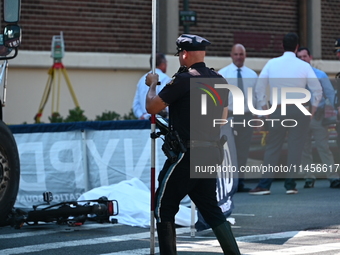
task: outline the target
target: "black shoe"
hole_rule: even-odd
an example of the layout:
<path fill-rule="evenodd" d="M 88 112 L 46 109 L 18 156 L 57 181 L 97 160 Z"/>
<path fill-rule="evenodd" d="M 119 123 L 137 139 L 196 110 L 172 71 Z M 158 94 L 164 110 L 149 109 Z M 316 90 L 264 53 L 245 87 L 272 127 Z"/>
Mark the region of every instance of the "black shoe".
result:
<path fill-rule="evenodd" d="M 156 224 L 157 228 L 158 238 L 159 243 L 160 255 L 177 255 L 176 244 L 176 236 L 175 223 L 173 222 L 162 222 Z"/>
<path fill-rule="evenodd" d="M 229 222 L 224 222 L 224 223 L 216 227 L 212 228 L 213 231 L 216 237 L 219 242 L 224 254 L 231 255 L 241 255 L 240 251 L 239 250 L 238 245 L 232 232 Z"/>
<path fill-rule="evenodd" d="M 304 188 L 314 188 L 314 185 L 315 181 L 313 180 L 307 180 L 305 183 Z"/>
<path fill-rule="evenodd" d="M 330 183 L 330 188 L 340 188 L 340 180 L 335 180 Z"/>

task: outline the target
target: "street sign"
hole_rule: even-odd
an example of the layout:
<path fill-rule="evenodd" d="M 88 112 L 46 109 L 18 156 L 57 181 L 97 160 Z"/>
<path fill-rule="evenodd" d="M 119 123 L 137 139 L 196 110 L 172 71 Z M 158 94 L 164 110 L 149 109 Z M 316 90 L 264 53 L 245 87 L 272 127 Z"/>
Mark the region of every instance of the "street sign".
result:
<path fill-rule="evenodd" d="M 181 26 L 195 26 L 196 24 L 197 19 L 197 15 L 195 11 L 179 11 L 179 22 Z"/>

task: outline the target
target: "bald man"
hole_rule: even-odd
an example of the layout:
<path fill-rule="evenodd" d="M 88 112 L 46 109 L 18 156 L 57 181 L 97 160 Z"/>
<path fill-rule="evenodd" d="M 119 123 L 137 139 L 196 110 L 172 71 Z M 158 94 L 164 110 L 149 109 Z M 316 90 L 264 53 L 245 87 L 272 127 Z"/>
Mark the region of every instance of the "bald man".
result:
<path fill-rule="evenodd" d="M 237 86 L 242 90 L 245 97 L 245 105 L 244 109 L 245 113 L 244 115 L 233 115 L 233 99 L 232 93 L 229 93 L 228 117 L 233 117 L 233 122 L 242 123 L 246 124 L 237 124 L 235 123 L 232 127 L 234 132 L 237 155 L 238 167 L 246 166 L 248 157 L 251 140 L 253 132 L 253 128 L 247 124 L 249 120 L 253 118 L 253 116 L 248 107 L 247 100 L 248 99 L 247 90 L 250 86 L 252 88 L 255 86 L 258 76 L 255 71 L 245 66 L 244 64 L 246 57 L 246 51 L 245 47 L 241 44 L 235 44 L 232 48 L 230 54 L 232 60 L 231 64 L 221 69 L 218 73 L 222 75 L 228 82 L 230 84 Z M 239 175 L 238 192 L 249 192 L 250 188 L 246 188 L 244 184 L 244 179 Z M 253 97 L 253 104 L 255 108 L 256 101 Z"/>
<path fill-rule="evenodd" d="M 222 249 L 226 255 L 240 255 L 240 251 L 233 235 L 232 230 L 217 202 L 216 193 L 216 175 L 203 176 L 191 178 L 193 166 L 213 166 L 221 163 L 223 159 L 223 146 L 220 142 L 220 127 L 213 127 L 212 120 L 216 118 L 226 118 L 228 110 L 228 90 L 223 89 L 218 92 L 221 97 L 221 104 L 214 106 L 213 100 L 207 101 L 209 114 L 203 116 L 198 108 L 190 106 L 200 104 L 201 94 L 195 85 L 207 82 L 190 82 L 195 78 L 209 78 L 210 82 L 214 81 L 218 84 L 225 84 L 225 79 L 205 65 L 204 60 L 206 52 L 205 48 L 211 44 L 208 40 L 197 35 L 183 34 L 176 40 L 177 50 L 176 56 L 178 56 L 181 67 L 170 82 L 157 94 L 156 89 L 159 78 L 157 74 L 147 74 L 146 83 L 150 87 L 146 99 L 146 108 L 149 114 L 155 114 L 169 106 L 169 124 L 170 130 L 165 139 L 172 142 L 164 144 L 163 151 L 169 151 L 166 146 L 170 145 L 172 149 L 172 156 L 167 159 L 158 177 L 159 184 L 155 196 L 155 216 L 157 223 L 157 229 L 160 253 L 162 255 L 177 255 L 176 243 L 175 216 L 179 208 L 180 201 L 187 195 L 192 199 L 205 220 L 212 229 L 220 243 Z M 190 125 L 196 120 L 201 125 Z M 173 145 L 182 143 L 182 147 Z M 173 137 L 178 137 L 175 141 Z"/>

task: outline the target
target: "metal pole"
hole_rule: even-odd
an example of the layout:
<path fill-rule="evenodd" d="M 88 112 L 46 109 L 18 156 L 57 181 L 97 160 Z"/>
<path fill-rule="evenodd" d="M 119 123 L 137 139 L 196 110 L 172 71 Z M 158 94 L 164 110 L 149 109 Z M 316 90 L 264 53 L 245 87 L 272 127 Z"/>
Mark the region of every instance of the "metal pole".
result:
<path fill-rule="evenodd" d="M 196 207 L 193 201 L 191 201 L 191 223 L 190 227 L 191 231 L 191 237 L 195 237 L 195 231 L 196 233 L 195 225 L 195 221 Z"/>
<path fill-rule="evenodd" d="M 185 11 L 189 11 L 189 0 L 184 0 L 183 3 L 183 10 Z M 184 25 L 184 32 L 185 34 L 189 34 L 190 32 L 190 26 L 188 25 Z"/>
<path fill-rule="evenodd" d="M 155 138 L 151 138 L 151 168 L 150 187 L 151 199 L 150 204 L 151 208 L 150 213 L 150 254 L 155 254 L 155 220 L 154 216 L 155 204 L 155 172 L 156 174 L 155 167 Z M 152 0 L 152 73 L 155 74 L 156 56 L 156 32 L 157 26 L 156 21 L 157 15 L 157 0 Z M 156 119 L 154 113 L 151 116 L 151 134 L 155 133 L 156 127 Z"/>
<path fill-rule="evenodd" d="M 152 73 L 155 73 L 156 57 L 156 40 L 157 22 L 156 23 L 157 16 L 157 0 L 152 0 Z"/>

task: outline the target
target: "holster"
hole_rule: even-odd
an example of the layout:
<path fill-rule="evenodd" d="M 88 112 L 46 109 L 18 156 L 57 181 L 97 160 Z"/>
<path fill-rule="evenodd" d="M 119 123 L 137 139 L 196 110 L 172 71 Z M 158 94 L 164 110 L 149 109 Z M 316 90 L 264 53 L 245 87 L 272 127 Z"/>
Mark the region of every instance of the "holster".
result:
<path fill-rule="evenodd" d="M 186 152 L 186 147 L 183 142 L 178 135 L 178 133 L 177 132 L 172 130 L 173 131 L 170 131 L 165 135 L 164 142 L 162 146 L 162 149 L 165 155 L 171 163 L 172 163 L 176 162 L 181 151 L 182 153 Z"/>

